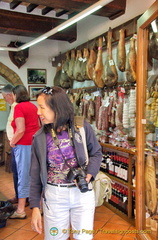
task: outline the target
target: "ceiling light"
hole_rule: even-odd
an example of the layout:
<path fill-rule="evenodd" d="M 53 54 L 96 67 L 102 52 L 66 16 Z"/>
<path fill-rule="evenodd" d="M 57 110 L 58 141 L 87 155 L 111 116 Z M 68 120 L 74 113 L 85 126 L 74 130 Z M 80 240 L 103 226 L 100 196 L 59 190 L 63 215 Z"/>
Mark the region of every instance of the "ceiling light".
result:
<path fill-rule="evenodd" d="M 18 48 L 8 47 L 0 47 L 0 50 L 4 51 L 8 50 L 6 51 L 19 51 Z"/>
<path fill-rule="evenodd" d="M 76 15 L 58 26 L 54 28 L 46 33 L 35 39 L 17 48 L 0 47 L 0 50 L 15 51 L 20 51 L 25 49 L 42 41 L 60 31 L 61 31 L 66 28 L 77 22 L 82 19 L 93 13 L 104 6 L 113 1 L 114 0 L 101 0 L 99 1 L 98 1 L 94 4 L 89 7 Z"/>
<path fill-rule="evenodd" d="M 34 40 L 21 46 L 20 48 L 19 46 L 20 50 L 23 50 L 33 45 L 35 45 L 35 44 L 40 42 L 46 39 L 47 37 L 48 36 L 44 36 L 42 35 L 41 37 L 37 38 Z"/>
<path fill-rule="evenodd" d="M 73 19 L 68 20 L 63 24 L 64 25 L 60 27 L 59 26 L 58 31 L 61 31 L 77 22 L 84 18 L 93 13 L 103 7 L 100 5 L 98 6 L 97 6 L 94 8 L 88 11 L 86 9 L 86 11 L 83 15 L 82 11 L 81 14 L 76 15 L 79 17 L 73 17 Z"/>

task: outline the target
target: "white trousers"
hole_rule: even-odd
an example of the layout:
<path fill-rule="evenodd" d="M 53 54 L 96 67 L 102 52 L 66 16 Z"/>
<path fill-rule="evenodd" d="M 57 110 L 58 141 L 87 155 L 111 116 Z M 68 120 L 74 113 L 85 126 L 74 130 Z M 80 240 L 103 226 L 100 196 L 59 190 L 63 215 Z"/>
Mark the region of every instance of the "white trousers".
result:
<path fill-rule="evenodd" d="M 66 188 L 68 187 L 60 187 L 49 185 L 48 184 L 45 193 L 46 201 L 46 205 L 44 202 L 43 204 L 44 218 L 44 224 L 45 240 L 66 240 L 70 234 L 73 234 L 73 238 L 83 240 L 89 240 L 93 239 L 93 227 L 94 219 L 95 203 L 94 192 L 93 190 L 83 193 L 76 187 Z"/>

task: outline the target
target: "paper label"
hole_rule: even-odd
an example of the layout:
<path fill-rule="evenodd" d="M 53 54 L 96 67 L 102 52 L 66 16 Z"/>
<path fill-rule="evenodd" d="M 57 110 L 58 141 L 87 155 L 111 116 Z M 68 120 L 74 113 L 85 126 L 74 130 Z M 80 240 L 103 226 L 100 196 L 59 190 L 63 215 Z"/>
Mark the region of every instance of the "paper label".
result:
<path fill-rule="evenodd" d="M 113 60 L 109 60 L 109 64 L 110 66 L 114 65 L 114 61 Z"/>
<path fill-rule="evenodd" d="M 81 57 L 77 59 L 80 61 L 83 61 L 83 58 Z"/>
<path fill-rule="evenodd" d="M 123 93 L 125 93 L 125 88 L 121 87 L 120 91 Z"/>
<path fill-rule="evenodd" d="M 123 197 L 123 202 L 124 204 L 127 200 L 127 197 L 125 197 L 127 196 Z"/>
<path fill-rule="evenodd" d="M 133 37 L 135 39 L 137 39 L 137 34 L 134 34 Z"/>
<path fill-rule="evenodd" d="M 147 105 L 151 105 L 153 103 L 154 99 L 155 98 L 151 98 L 147 99 L 146 103 Z"/>
<path fill-rule="evenodd" d="M 87 61 L 87 58 L 83 58 L 82 61 L 85 62 Z"/>

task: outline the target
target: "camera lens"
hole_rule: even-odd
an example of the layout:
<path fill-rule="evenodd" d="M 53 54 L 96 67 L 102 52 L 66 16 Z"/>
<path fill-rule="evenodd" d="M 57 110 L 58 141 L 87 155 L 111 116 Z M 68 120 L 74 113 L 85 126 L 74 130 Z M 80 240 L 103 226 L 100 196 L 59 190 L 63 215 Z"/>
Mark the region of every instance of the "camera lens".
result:
<path fill-rule="evenodd" d="M 88 184 L 85 179 L 86 178 L 81 177 L 77 177 L 76 180 L 79 188 L 81 192 L 87 192 L 88 190 Z"/>

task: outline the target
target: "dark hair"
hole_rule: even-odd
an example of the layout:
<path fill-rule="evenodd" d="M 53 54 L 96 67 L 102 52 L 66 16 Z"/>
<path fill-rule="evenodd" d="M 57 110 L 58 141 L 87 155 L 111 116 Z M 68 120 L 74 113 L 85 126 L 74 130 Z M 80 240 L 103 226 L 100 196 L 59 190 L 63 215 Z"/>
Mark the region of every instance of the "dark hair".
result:
<path fill-rule="evenodd" d="M 8 84 L 2 88 L 1 91 L 5 93 L 12 93 L 12 90 L 14 86 L 10 84 Z"/>
<path fill-rule="evenodd" d="M 25 86 L 23 85 L 18 85 L 14 87 L 12 91 L 13 91 L 14 94 L 16 94 L 16 102 L 18 103 L 23 102 L 30 101 L 30 98 L 27 90 Z"/>
<path fill-rule="evenodd" d="M 58 129 L 62 130 L 64 126 L 68 124 L 70 126 L 70 128 L 74 121 L 74 109 L 72 104 L 68 96 L 65 91 L 61 88 L 57 86 L 53 86 L 55 87 L 45 87 L 37 96 L 37 100 L 40 95 L 44 96 L 46 105 L 52 109 L 54 111 L 55 115 L 55 119 L 54 123 L 50 124 L 46 124 L 48 125 L 44 127 L 47 127 L 49 131 L 51 127 L 52 128 L 53 128 L 57 134 L 57 129 L 60 130 Z"/>

